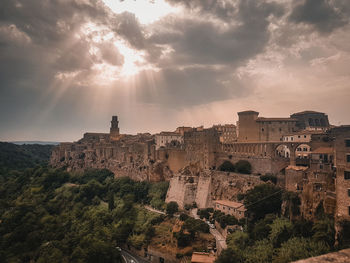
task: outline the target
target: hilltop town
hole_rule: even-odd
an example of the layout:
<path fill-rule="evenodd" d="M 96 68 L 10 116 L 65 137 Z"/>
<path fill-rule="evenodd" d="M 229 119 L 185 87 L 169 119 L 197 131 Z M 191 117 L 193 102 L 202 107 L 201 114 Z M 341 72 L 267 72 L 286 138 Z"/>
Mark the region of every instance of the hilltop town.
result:
<path fill-rule="evenodd" d="M 183 209 L 194 204 L 200 209 L 213 208 L 241 219 L 247 217 L 246 209 L 240 199 L 241 195 L 258 185 L 272 182 L 283 189 L 297 194 L 301 200 L 300 213 L 303 218 L 313 220 L 320 207 L 329 215 L 335 218 L 335 227 L 338 232 L 343 220 L 350 220 L 350 125 L 340 126 L 331 125 L 325 113 L 310 111 L 299 112 L 284 118 L 259 117 L 259 112 L 249 110 L 238 112 L 238 120 L 236 124 L 215 125 L 209 128 L 199 127 L 179 127 L 174 131 L 164 131 L 157 134 L 142 133 L 131 135 L 120 133 L 118 117 L 113 115 L 109 133 L 85 133 L 79 141 L 68 143 L 62 143 L 53 150 L 50 163 L 55 167 L 62 167 L 70 171 L 85 170 L 89 168 L 106 168 L 113 172 L 116 177 L 129 177 L 134 180 L 155 182 L 170 181 L 166 199 L 167 203 L 174 201 Z M 231 165 L 237 169 L 230 170 Z"/>

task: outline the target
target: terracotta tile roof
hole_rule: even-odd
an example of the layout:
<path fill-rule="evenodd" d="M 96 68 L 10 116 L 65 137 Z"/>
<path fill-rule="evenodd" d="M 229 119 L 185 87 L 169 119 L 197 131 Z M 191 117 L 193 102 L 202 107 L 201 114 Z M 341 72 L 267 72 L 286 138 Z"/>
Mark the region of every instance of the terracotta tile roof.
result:
<path fill-rule="evenodd" d="M 300 166 L 290 165 L 285 169 L 289 169 L 299 171 L 304 171 L 308 169 L 308 167 Z"/>
<path fill-rule="evenodd" d="M 215 203 L 218 204 L 224 205 L 230 207 L 238 209 L 241 211 L 245 211 L 246 210 L 243 204 L 242 203 L 226 200 L 215 200 Z"/>
<path fill-rule="evenodd" d="M 312 153 L 319 154 L 327 153 L 328 154 L 332 154 L 334 151 L 335 150 L 331 147 L 322 147 L 318 148 L 313 151 L 312 152 Z"/>
<path fill-rule="evenodd" d="M 191 262 L 194 263 L 213 263 L 215 261 L 216 257 L 213 255 L 209 253 L 199 252 L 193 252 Z"/>

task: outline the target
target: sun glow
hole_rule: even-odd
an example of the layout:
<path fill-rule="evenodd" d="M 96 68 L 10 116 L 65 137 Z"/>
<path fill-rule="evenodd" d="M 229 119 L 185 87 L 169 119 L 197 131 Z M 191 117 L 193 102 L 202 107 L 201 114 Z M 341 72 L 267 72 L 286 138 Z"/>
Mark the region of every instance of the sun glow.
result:
<path fill-rule="evenodd" d="M 170 5 L 163 0 L 126 0 L 122 1 L 118 0 L 103 0 L 104 3 L 114 12 L 118 14 L 126 11 L 134 14 L 139 19 L 140 23 L 144 24 L 148 24 L 153 22 L 164 16 L 169 14 L 178 12 L 181 9 L 177 7 L 176 8 Z"/>
<path fill-rule="evenodd" d="M 122 66 L 120 73 L 123 76 L 129 76 L 137 74 L 141 70 L 146 67 L 144 57 L 143 59 L 144 52 L 142 52 L 129 48 L 124 42 L 124 41 L 119 40 L 114 42 L 115 45 L 118 49 L 121 55 L 123 55 L 124 59 L 124 63 Z"/>

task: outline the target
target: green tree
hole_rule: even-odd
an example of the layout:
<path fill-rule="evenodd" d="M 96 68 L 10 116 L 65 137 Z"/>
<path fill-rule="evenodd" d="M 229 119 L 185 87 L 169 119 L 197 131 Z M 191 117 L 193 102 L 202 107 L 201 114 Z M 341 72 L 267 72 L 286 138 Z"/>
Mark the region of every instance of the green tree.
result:
<path fill-rule="evenodd" d="M 252 220 L 254 222 L 265 217 L 265 215 L 270 214 L 280 214 L 282 201 L 281 196 L 282 198 L 282 189 L 273 185 L 269 184 L 262 184 L 256 186 L 248 191 L 245 196 L 244 204 L 247 209 L 248 213 Z"/>
<path fill-rule="evenodd" d="M 108 207 L 111 212 L 115 207 L 114 195 L 113 191 L 110 191 L 108 195 L 109 196 L 108 201 Z"/>
<path fill-rule="evenodd" d="M 312 230 L 314 233 L 312 237 L 315 241 L 322 242 L 326 244 L 331 248 L 333 248 L 335 240 L 334 220 L 331 219 L 327 217 L 325 217 L 325 218 L 321 220 L 317 220 L 312 228 Z"/>
<path fill-rule="evenodd" d="M 178 206 L 177 202 L 172 201 L 168 203 L 166 207 L 166 214 L 170 216 L 173 216 L 174 214 L 174 213 L 178 212 Z"/>
<path fill-rule="evenodd" d="M 244 257 L 245 255 L 244 262 L 247 263 L 267 263 L 272 261 L 272 258 L 274 253 L 274 249 L 272 244 L 269 239 L 264 239 L 258 241 L 254 243 L 254 246 L 250 247 L 249 247 L 245 250 Z"/>
<path fill-rule="evenodd" d="M 292 223 L 288 220 L 284 218 L 277 218 L 270 224 L 271 230 L 269 236 L 270 239 L 274 247 L 280 247 L 282 243 L 286 241 L 291 237 L 292 233 L 293 227 Z"/>
<path fill-rule="evenodd" d="M 244 160 L 240 160 L 235 164 L 235 168 L 236 172 L 244 174 L 251 174 L 252 169 L 251 165 L 248 161 Z"/>
<path fill-rule="evenodd" d="M 219 257 L 216 259 L 215 263 L 238 263 L 242 262 L 242 256 L 237 253 L 236 251 L 231 248 L 229 248 L 224 250 L 223 250 Z"/>
<path fill-rule="evenodd" d="M 231 172 L 235 172 L 235 165 L 230 162 L 231 161 L 225 160 L 218 168 L 219 171 Z"/>
<path fill-rule="evenodd" d="M 229 247 L 237 251 L 239 250 L 243 250 L 248 246 L 249 242 L 249 236 L 247 233 L 240 231 L 236 231 L 233 233 L 228 235 L 226 242 L 227 241 L 228 248 Z"/>
<path fill-rule="evenodd" d="M 293 237 L 286 242 L 282 244 L 281 248 L 277 249 L 276 254 L 273 259 L 273 263 L 285 263 L 301 259 L 320 255 L 328 252 L 329 248 L 325 244 L 321 242 L 316 242 L 306 238 L 298 237 Z"/>

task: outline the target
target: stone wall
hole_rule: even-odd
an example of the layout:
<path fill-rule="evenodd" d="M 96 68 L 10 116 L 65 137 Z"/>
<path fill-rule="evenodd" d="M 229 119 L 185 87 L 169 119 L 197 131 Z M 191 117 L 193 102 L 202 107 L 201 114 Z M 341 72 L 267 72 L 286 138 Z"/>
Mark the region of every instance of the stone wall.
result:
<path fill-rule="evenodd" d="M 182 173 L 176 175 L 171 179 L 166 199 L 166 202 L 174 201 L 178 203 L 179 206 L 182 210 L 186 204 L 191 204 L 195 201 L 199 209 L 201 208 L 213 207 L 213 200 L 219 200 L 217 199 L 226 200 L 237 201 L 237 195 L 244 193 L 255 186 L 263 183 L 258 176 L 240 174 L 215 171 L 203 170 L 195 174 L 186 172 L 186 168 Z"/>

